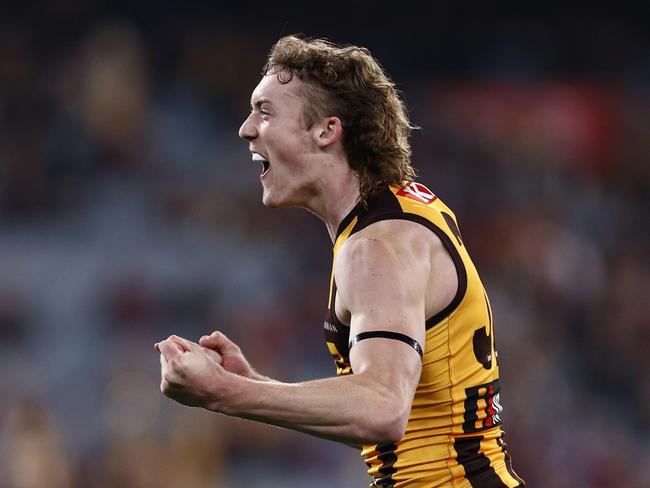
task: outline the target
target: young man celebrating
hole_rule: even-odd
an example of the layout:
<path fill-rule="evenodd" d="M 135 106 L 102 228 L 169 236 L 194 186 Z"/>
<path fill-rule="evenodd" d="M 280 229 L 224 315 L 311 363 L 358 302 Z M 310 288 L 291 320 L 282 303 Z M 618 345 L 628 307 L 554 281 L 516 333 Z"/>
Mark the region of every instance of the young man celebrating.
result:
<path fill-rule="evenodd" d="M 512 469 L 501 426 L 500 386 L 491 310 L 487 295 L 465 248 L 454 214 L 424 185 L 414 182 L 408 137 L 412 128 L 393 84 L 367 50 L 355 46 L 340 47 L 321 40 L 306 40 L 288 35 L 272 47 L 262 79 L 252 94 L 251 112 L 240 128 L 239 136 L 248 141 L 253 160 L 262 163 L 263 204 L 271 207 L 302 206 L 323 219 L 335 246 L 325 336 L 337 370 L 336 377 L 294 384 L 278 382 L 255 372 L 237 346 L 217 330 L 197 344 L 174 335 L 155 345 L 161 354 L 162 393 L 180 403 L 284 427 L 360 447 L 374 487 L 521 487 L 525 485 Z"/>

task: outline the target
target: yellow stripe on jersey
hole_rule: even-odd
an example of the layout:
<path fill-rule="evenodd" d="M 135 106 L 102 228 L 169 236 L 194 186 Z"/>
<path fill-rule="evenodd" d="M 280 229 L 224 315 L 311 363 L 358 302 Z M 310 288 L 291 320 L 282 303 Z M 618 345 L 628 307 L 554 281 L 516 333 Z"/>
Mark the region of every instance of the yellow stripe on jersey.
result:
<path fill-rule="evenodd" d="M 424 185 L 413 183 L 405 188 L 391 187 L 372 196 L 365 207 L 359 203 L 341 223 L 334 246 L 334 262 L 341 247 L 350 236 L 377 221 L 394 219 L 409 220 L 426 226 L 440 238 L 454 261 L 459 281 L 458 292 L 448 307 L 427 320 L 421 378 L 416 390 L 405 436 L 397 444 L 364 445 L 361 454 L 369 467 L 368 472 L 373 479 L 373 486 L 400 487 L 518 487 L 524 485 L 511 468 L 501 429 L 499 373 L 490 305 L 482 283 L 465 247 L 453 212 Z M 336 285 L 333 265 L 330 286 L 329 307 L 325 327 L 327 345 L 335 360 L 338 374 L 351 374 L 348 349 L 349 327 L 341 323 L 335 313 Z"/>

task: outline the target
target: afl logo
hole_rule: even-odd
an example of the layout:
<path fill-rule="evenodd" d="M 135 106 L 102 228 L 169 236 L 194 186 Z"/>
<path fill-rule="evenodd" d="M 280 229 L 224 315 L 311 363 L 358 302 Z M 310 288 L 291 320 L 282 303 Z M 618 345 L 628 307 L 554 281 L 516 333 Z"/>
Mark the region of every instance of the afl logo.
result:
<path fill-rule="evenodd" d="M 425 204 L 429 204 L 437 198 L 435 194 L 425 186 L 419 183 L 414 182 L 404 187 L 397 192 L 397 195 L 406 197 L 420 202 Z"/>

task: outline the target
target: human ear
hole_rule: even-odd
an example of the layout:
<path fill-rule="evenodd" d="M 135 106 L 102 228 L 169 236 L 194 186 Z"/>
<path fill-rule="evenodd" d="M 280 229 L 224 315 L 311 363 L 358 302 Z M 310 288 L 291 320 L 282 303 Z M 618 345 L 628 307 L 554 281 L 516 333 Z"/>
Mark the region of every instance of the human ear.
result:
<path fill-rule="evenodd" d="M 341 120 L 338 117 L 332 116 L 323 119 L 316 129 L 317 129 L 315 133 L 317 138 L 317 143 L 319 147 L 324 148 L 335 143 L 341 139 L 343 131 Z"/>

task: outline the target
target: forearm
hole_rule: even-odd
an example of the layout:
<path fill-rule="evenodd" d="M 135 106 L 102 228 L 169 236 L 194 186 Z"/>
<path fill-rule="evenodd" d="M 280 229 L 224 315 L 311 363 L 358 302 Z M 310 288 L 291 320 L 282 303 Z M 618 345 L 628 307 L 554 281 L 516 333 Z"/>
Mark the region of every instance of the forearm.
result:
<path fill-rule="evenodd" d="M 395 428 L 403 414 L 402 403 L 395 393 L 360 375 L 352 375 L 293 384 L 282 383 L 267 379 L 263 381 L 239 378 L 225 398 L 209 408 L 230 415 L 292 429 L 320 437 L 355 445 L 382 442 L 401 437 Z"/>
<path fill-rule="evenodd" d="M 248 379 L 258 382 L 275 383 L 280 383 L 279 381 L 274 379 L 267 376 L 265 376 L 256 371 L 257 370 L 252 369 L 250 374 L 248 377 Z"/>

